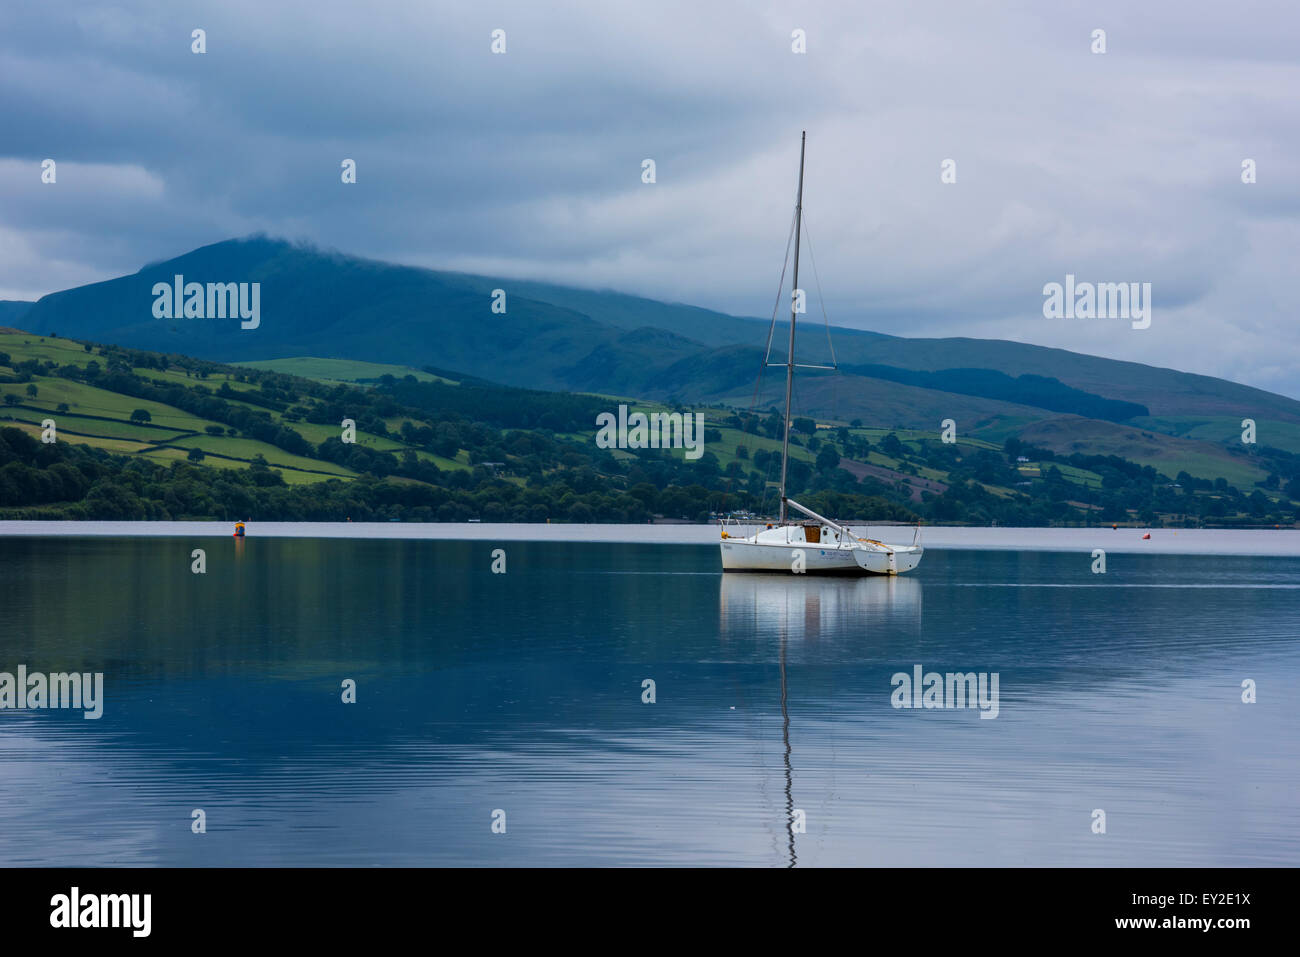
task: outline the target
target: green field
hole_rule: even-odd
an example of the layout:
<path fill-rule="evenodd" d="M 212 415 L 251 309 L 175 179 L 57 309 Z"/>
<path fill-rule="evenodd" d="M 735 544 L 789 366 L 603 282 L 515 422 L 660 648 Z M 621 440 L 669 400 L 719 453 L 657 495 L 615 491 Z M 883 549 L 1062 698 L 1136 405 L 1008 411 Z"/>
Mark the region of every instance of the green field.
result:
<path fill-rule="evenodd" d="M 259 455 L 263 456 L 270 466 L 324 473 L 328 476 L 343 478 L 356 477 L 356 473 L 342 466 L 326 461 L 298 456 L 262 442 L 244 437 L 197 435 L 187 437 L 168 444 L 177 446 L 183 449 L 198 448 L 205 452 L 237 459 L 250 460 Z"/>
<path fill-rule="evenodd" d="M 1178 437 L 1219 444 L 1231 447 L 1240 447 L 1243 433 L 1242 418 L 1234 416 L 1163 416 L 1159 417 L 1142 417 L 1131 420 L 1133 424 L 1146 429 Z M 1293 452 L 1300 452 L 1300 425 L 1292 423 L 1266 419 L 1256 419 L 1256 445 L 1271 446 Z"/>
<path fill-rule="evenodd" d="M 16 361 L 35 359 L 43 361 L 54 361 L 62 365 L 72 363 L 84 365 L 86 361 L 96 357 L 86 352 L 81 344 L 58 338 L 44 337 L 23 333 L 0 333 L 0 352 L 10 353 Z"/>
<path fill-rule="evenodd" d="M 343 475 L 319 474 L 302 471 L 275 463 L 269 463 L 272 469 L 281 475 L 287 485 L 304 485 L 348 477 Z M 172 448 L 160 448 L 142 454 L 147 458 L 158 462 L 186 461 L 188 452 Z M 212 456 L 203 459 L 202 466 L 235 471 L 248 468 L 248 463 Z M 298 458 L 280 453 L 286 460 Z"/>
<path fill-rule="evenodd" d="M 705 425 L 709 428 L 717 428 L 722 436 L 721 442 L 716 441 L 704 443 L 704 451 L 715 453 L 723 469 L 733 461 L 740 461 L 747 472 L 754 469 L 752 462 L 754 453 L 761 449 L 779 454 L 782 444 L 780 440 L 763 437 L 732 428 L 713 425 Z M 804 447 L 790 444 L 790 458 L 810 464 L 815 460 L 815 456 Z M 738 445 L 744 445 L 749 453 L 749 459 L 738 459 L 735 453 Z"/>
<path fill-rule="evenodd" d="M 58 413 L 53 408 L 43 409 L 39 400 L 29 400 L 22 407 L 8 410 L 16 418 L 29 421 L 37 421 L 46 417 L 55 419 L 60 435 L 80 435 L 132 440 L 143 445 L 151 445 L 169 441 L 192 433 L 191 431 L 165 428 L 152 428 L 127 421 L 85 417 L 74 413 Z"/>
<path fill-rule="evenodd" d="M 1073 483 L 1093 488 L 1100 488 L 1102 484 L 1102 477 L 1094 472 L 1076 467 L 1062 462 L 1052 462 L 1030 463 L 1045 471 L 1053 467 L 1057 468 L 1065 479 Z"/>
<path fill-rule="evenodd" d="M 316 445 L 333 438 L 339 438 L 342 434 L 341 426 L 302 422 L 287 423 L 308 441 Z M 401 442 L 356 430 L 356 444 L 380 451 L 399 450 L 406 448 Z"/>
<path fill-rule="evenodd" d="M 174 368 L 164 370 L 137 368 L 136 373 L 142 377 L 161 383 L 180 385 L 187 388 L 197 385 L 204 385 L 216 393 L 226 384 L 234 391 L 256 393 L 260 391 L 259 386 L 253 383 L 241 382 L 232 377 L 220 376 L 210 376 L 206 378 L 196 375 L 186 375 L 184 369 Z"/>
<path fill-rule="evenodd" d="M 1166 458 L 1159 457 L 1141 458 L 1134 456 L 1133 460 L 1145 465 L 1150 465 L 1172 479 L 1182 470 L 1197 478 L 1225 478 L 1230 484 L 1250 492 L 1256 483 L 1266 479 L 1266 473 L 1244 461 L 1225 460 L 1215 455 L 1190 453 Z"/>
<path fill-rule="evenodd" d="M 214 436 L 205 433 L 206 426 L 223 424 L 205 420 L 164 404 L 110 392 L 85 383 L 36 375 L 31 382 L 38 387 L 38 396 L 33 399 L 26 394 L 27 384 L 0 384 L 0 394 L 10 392 L 21 397 L 20 408 L 0 407 L 0 422 L 9 417 L 17 427 L 39 438 L 41 418 L 55 419 L 60 440 L 118 453 L 139 454 L 151 459 L 167 461 L 185 457 L 189 448 L 196 447 L 215 455 L 204 462 L 215 468 L 248 468 L 249 461 L 260 454 L 272 467 L 279 467 L 287 482 L 298 483 L 356 477 L 356 472 L 332 463 L 293 455 L 270 444 L 246 437 Z M 80 349 L 69 349 L 59 340 L 49 340 L 39 348 L 44 353 L 65 349 L 70 359 L 80 356 L 81 366 L 90 358 Z M 128 421 L 135 409 L 145 409 L 152 416 L 149 425 Z M 400 444 L 371 437 L 372 441 L 400 449 Z M 55 410 L 60 403 L 66 403 L 71 411 L 62 414 Z M 447 468 L 463 467 L 444 459 Z M 154 448 L 163 444 L 180 447 L 176 449 Z M 24 360 L 32 355 L 24 350 Z M 231 456 L 223 460 L 216 455 Z"/>
<path fill-rule="evenodd" d="M 127 420 L 135 409 L 144 409 L 151 415 L 151 424 L 164 426 L 181 431 L 201 431 L 208 425 L 218 424 L 164 404 L 107 391 L 85 383 L 59 378 L 37 376 L 32 379 L 40 393 L 35 400 L 26 395 L 26 384 L 0 384 L 0 393 L 11 392 L 21 398 L 23 404 L 41 408 L 53 413 L 59 403 L 67 403 L 71 412 Z"/>
<path fill-rule="evenodd" d="M 58 432 L 59 439 L 72 444 L 83 445 L 122 454 L 141 453 L 149 446 L 141 442 L 128 439 L 93 436 L 73 436 L 63 432 Z M 10 421 L 4 418 L 4 413 L 0 413 L 0 424 L 15 427 L 37 438 L 42 436 L 43 430 L 40 424 L 16 417 Z M 22 409 L 18 411 L 10 415 L 21 415 Z"/>
<path fill-rule="evenodd" d="M 959 438 L 971 438 L 975 441 L 986 442 L 991 448 L 1002 449 L 1007 439 L 1016 437 L 1020 430 L 1038 420 L 1031 416 L 1021 416 L 1003 415 L 984 425 L 978 425 L 963 437 L 959 431 Z"/>
<path fill-rule="evenodd" d="M 311 357 L 294 357 L 281 359 L 244 361 L 230 364 L 249 368 L 278 372 L 324 382 L 361 383 L 379 380 L 384 374 L 400 379 L 410 375 L 423 382 L 442 382 L 454 385 L 458 382 L 405 366 L 351 360 Z"/>

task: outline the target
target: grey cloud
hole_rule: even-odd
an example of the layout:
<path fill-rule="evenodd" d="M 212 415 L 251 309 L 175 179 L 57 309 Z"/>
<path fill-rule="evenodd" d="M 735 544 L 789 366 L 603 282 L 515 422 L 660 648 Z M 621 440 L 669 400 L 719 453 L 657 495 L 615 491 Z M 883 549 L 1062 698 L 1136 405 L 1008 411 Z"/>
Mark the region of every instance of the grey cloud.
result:
<path fill-rule="evenodd" d="M 189 7 L 152 0 L 109 7 L 77 1 L 51 6 L 9 5 L 0 16 L 0 245 L 14 253 L 0 264 L 0 296 L 36 294 L 126 271 L 211 241 L 261 230 L 378 258 L 621 289 L 750 315 L 770 313 L 793 195 L 799 128 L 809 129 L 808 217 L 831 320 L 906 335 L 996 335 L 1235 378 L 1296 395 L 1300 337 L 1289 315 L 1300 200 L 1295 9 L 1255 2 L 1199 10 L 1177 2 L 977 5 L 965 3 L 785 6 L 597 3 L 464 5 L 227 2 Z M 1043 320 L 1041 286 L 1069 273 L 1099 281 L 1151 281 L 1157 310 L 1152 329 L 1137 333 Z M 39 184 L 39 161 L 49 155 L 61 161 L 58 186 Z M 1261 164 L 1257 185 L 1241 185 L 1238 166 L 1247 155 Z M 1106 28 L 1110 53 L 1087 52 L 1092 28 Z M 489 32 L 506 28 L 510 52 L 490 55 Z M 789 53 L 792 28 L 808 30 L 808 55 Z M 338 183 L 342 158 L 358 161 L 358 184 Z M 939 184 L 939 162 L 957 159 L 958 184 Z M 208 30 L 208 54 L 188 52 L 193 27 Z M 656 159 L 659 183 L 640 184 L 640 161 Z"/>

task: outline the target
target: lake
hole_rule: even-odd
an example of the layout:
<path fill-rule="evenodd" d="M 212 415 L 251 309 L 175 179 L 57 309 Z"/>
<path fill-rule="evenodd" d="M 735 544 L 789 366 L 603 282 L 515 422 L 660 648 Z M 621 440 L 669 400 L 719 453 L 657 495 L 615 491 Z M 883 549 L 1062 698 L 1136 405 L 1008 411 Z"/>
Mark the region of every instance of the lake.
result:
<path fill-rule="evenodd" d="M 1300 645 L 1300 556 L 1143 552 L 1137 531 L 1090 530 L 1077 547 L 932 548 L 911 577 L 850 580 L 719 574 L 717 545 L 508 540 L 478 528 L 476 540 L 255 537 L 224 537 L 0 536 L 0 672 L 103 672 L 102 717 L 66 710 L 0 710 L 0 864 L 9 865 L 1083 865 L 1295 865 L 1300 862 Z M 947 674 L 976 676 L 997 701 L 954 698 Z M 924 708 L 921 688 L 905 687 L 917 670 L 940 675 L 941 707 Z M 1094 573 L 1089 540 L 1116 535 L 1104 574 Z M 206 573 L 192 572 L 193 548 L 206 550 Z M 1257 703 L 1243 703 L 1243 682 L 1254 682 Z M 206 833 L 192 832 L 194 810 L 202 809 Z M 355 682 L 355 703 L 343 703 L 345 681 Z"/>

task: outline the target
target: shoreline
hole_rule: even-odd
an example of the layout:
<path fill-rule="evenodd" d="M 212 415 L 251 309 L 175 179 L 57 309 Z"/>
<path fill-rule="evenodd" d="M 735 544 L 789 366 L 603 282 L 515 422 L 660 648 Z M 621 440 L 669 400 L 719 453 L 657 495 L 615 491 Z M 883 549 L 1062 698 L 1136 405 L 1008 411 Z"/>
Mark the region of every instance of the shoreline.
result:
<path fill-rule="evenodd" d="M 1088 551 L 1101 547 L 1109 552 L 1270 557 L 1300 557 L 1300 529 L 1240 529 L 1042 528 L 943 526 L 922 526 L 921 544 L 933 550 Z M 329 522 L 248 522 L 246 541 L 261 538 L 331 538 L 445 541 L 500 541 L 614 544 L 713 545 L 720 539 L 717 525 L 469 523 Z M 35 521 L 0 521 L 0 537 L 232 537 L 234 522 L 132 521 L 127 522 L 39 520 Z M 906 545 L 912 542 L 912 526 L 872 525 L 870 535 Z M 867 526 L 852 526 L 860 532 Z"/>

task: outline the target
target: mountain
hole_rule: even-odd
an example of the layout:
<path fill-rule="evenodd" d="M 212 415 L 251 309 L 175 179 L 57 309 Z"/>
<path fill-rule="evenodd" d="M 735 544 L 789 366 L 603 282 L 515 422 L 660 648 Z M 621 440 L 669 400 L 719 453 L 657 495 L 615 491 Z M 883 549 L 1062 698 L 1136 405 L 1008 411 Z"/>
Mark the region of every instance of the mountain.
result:
<path fill-rule="evenodd" d="M 5 327 L 17 323 L 30 309 L 33 303 L 25 301 L 5 300 L 0 300 L 0 327 Z"/>
<path fill-rule="evenodd" d="M 618 293 L 415 268 L 368 260 L 263 237 L 218 242 L 124 277 L 51 294 L 19 312 L 23 329 L 227 362 L 312 356 L 450 369 L 486 380 L 535 389 L 583 391 L 665 400 L 771 406 L 779 399 L 784 376 L 772 369 L 758 382 L 770 322 Z M 1224 380 L 1020 343 L 966 338 L 904 338 L 836 327 L 832 336 L 841 374 L 801 373 L 794 400 L 798 414 L 885 427 L 938 430 L 942 419 L 953 418 L 961 432 L 997 442 L 1030 430 L 1041 448 L 1072 448 L 1086 434 L 1090 450 L 1105 453 L 1110 446 L 1141 447 L 1150 461 L 1178 459 L 1193 444 L 1207 457 L 1240 467 L 1242 418 L 1255 420 L 1260 444 L 1300 452 L 1300 401 Z M 260 325 L 242 330 L 237 319 L 161 319 L 153 317 L 154 283 L 170 284 L 178 273 L 191 283 L 260 283 Z M 813 363 L 828 358 L 825 329 L 812 322 L 800 329 L 799 353 Z M 788 325 L 776 322 L 771 358 L 781 361 Z M 494 289 L 506 292 L 505 314 L 491 311 Z"/>

